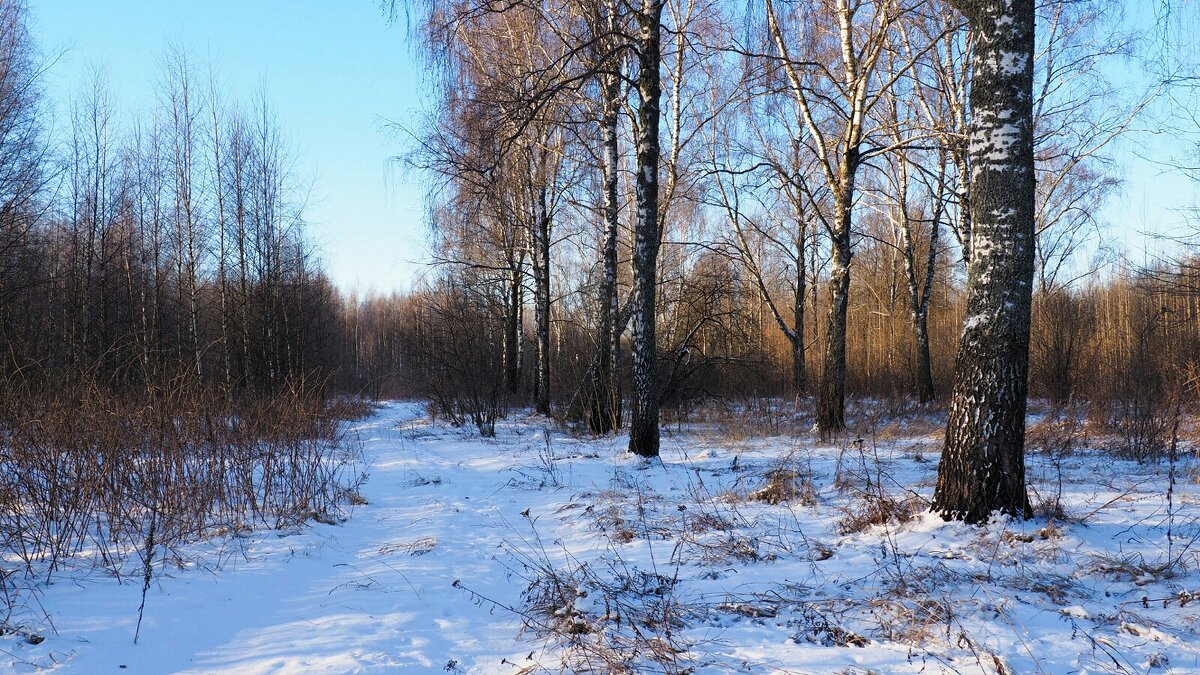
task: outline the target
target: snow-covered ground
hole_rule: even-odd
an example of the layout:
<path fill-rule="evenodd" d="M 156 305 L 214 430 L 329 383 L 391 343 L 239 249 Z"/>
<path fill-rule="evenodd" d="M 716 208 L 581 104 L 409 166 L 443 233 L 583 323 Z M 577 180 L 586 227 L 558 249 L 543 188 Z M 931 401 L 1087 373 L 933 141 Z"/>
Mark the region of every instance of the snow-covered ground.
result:
<path fill-rule="evenodd" d="M 199 544 L 157 578 L 148 595 L 138 644 L 133 644 L 142 580 L 67 569 L 37 595 L 54 628 L 40 644 L 5 637 L 0 669 L 96 673 L 119 672 L 549 672 L 630 668 L 639 672 L 1002 673 L 1200 672 L 1200 574 L 1197 553 L 1200 490 L 1191 458 L 1175 467 L 1175 487 L 1168 497 L 1168 463 L 1138 465 L 1089 449 L 1029 455 L 1029 477 L 1038 504 L 1062 498 L 1058 520 L 996 521 L 984 529 L 946 522 L 924 512 L 937 464 L 937 425 L 892 423 L 832 445 L 817 444 L 809 434 L 757 438 L 697 425 L 665 434 L 662 461 L 646 463 L 624 453 L 624 438 L 579 439 L 538 418 L 513 416 L 492 440 L 430 421 L 420 403 L 387 403 L 351 433 L 372 465 L 362 504 L 341 524 L 312 523 L 298 531 L 252 533 Z"/>

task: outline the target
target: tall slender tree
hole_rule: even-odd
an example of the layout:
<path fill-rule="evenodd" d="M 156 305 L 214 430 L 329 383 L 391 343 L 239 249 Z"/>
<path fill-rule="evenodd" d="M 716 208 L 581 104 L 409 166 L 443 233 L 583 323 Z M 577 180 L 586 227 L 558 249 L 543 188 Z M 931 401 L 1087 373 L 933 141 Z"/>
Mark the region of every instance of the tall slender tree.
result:
<path fill-rule="evenodd" d="M 624 37 L 621 32 L 623 16 L 616 0 L 595 2 L 596 12 L 592 19 L 593 30 L 597 36 L 594 43 L 600 110 L 601 180 L 603 227 L 602 270 L 597 301 L 599 312 L 596 365 L 587 375 L 591 381 L 585 383 L 585 414 L 590 430 L 597 434 L 605 434 L 621 426 L 620 337 L 622 330 L 619 319 L 618 250 L 620 227 L 619 177 L 620 159 L 619 125 L 623 91 L 622 81 L 624 58 L 622 52 Z"/>
<path fill-rule="evenodd" d="M 824 340 L 823 366 L 817 405 L 817 426 L 823 438 L 845 429 L 845 397 L 847 314 L 850 297 L 851 267 L 856 236 L 853 227 L 860 171 L 871 159 L 909 141 L 905 133 L 899 145 L 881 134 L 872 123 L 872 110 L 890 95 L 897 81 L 908 74 L 924 50 L 890 59 L 884 56 L 898 52 L 894 43 L 899 26 L 914 10 L 914 3 L 900 0 L 839 0 L 816 3 L 800 12 L 799 23 L 812 22 L 822 27 L 804 34 L 813 36 L 798 47 L 793 43 L 786 19 L 771 0 L 765 0 L 767 29 L 796 105 L 797 117 L 803 122 L 808 150 L 819 167 L 832 201 L 832 217 L 824 217 L 814 198 L 812 211 L 820 217 L 830 243 L 829 303 Z"/>
<path fill-rule="evenodd" d="M 636 214 L 633 261 L 635 294 L 634 299 L 632 350 L 633 382 L 629 450 L 642 457 L 658 456 L 660 443 L 656 327 L 657 262 L 661 238 L 659 210 L 660 111 L 661 95 L 660 69 L 661 59 L 661 22 L 664 5 L 663 0 L 641 0 L 640 8 L 635 14 L 638 32 L 635 40 L 638 69 L 636 84 L 638 95 L 636 140 L 637 172 L 635 177 L 636 195 Z"/>
<path fill-rule="evenodd" d="M 972 231 L 965 320 L 957 355 L 955 385 L 932 508 L 945 518 L 980 523 L 997 511 L 1024 518 L 1032 514 L 1025 483 L 1024 444 L 1031 300 L 1034 265 L 1035 176 L 1034 172 L 1033 85 L 1035 6 L 1034 0 L 950 0 L 967 19 L 975 40 L 970 99 L 972 122 L 970 137 Z"/>

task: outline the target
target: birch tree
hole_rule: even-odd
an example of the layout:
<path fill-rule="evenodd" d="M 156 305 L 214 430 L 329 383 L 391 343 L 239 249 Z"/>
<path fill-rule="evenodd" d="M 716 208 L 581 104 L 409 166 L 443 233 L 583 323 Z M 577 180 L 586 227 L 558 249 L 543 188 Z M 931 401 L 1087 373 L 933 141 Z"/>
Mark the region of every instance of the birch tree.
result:
<path fill-rule="evenodd" d="M 975 40 L 970 101 L 972 124 L 969 142 L 971 173 L 972 254 L 968 268 L 966 317 L 956 359 L 955 385 L 932 508 L 945 518 L 981 524 L 997 511 L 1023 518 L 1032 515 L 1025 484 L 1024 443 L 1031 300 L 1034 266 L 1034 221 L 1035 193 L 1033 117 L 1034 0 L 950 0 L 967 19 Z"/>
<path fill-rule="evenodd" d="M 831 245 L 829 308 L 826 323 L 823 364 L 817 407 L 817 427 L 824 438 L 845 428 L 846 331 L 854 240 L 853 221 L 860 169 L 873 157 L 889 152 L 895 146 L 872 125 L 871 111 L 888 96 L 897 80 L 905 76 L 922 52 L 889 63 L 884 57 L 895 48 L 892 43 L 898 28 L 912 10 L 911 4 L 893 0 L 840 0 L 820 2 L 799 11 L 792 23 L 801 27 L 788 30 L 784 15 L 777 11 L 774 0 L 765 0 L 767 28 L 805 130 L 807 148 L 814 158 L 832 198 L 832 214 L 820 219 Z"/>
<path fill-rule="evenodd" d="M 661 61 L 661 23 L 664 6 L 663 0 L 642 0 L 635 14 L 637 32 L 635 43 L 637 66 L 637 127 L 635 137 L 637 171 L 635 177 L 636 212 L 633 261 L 634 279 L 634 300 L 632 344 L 633 388 L 632 393 L 629 450 L 642 457 L 653 457 L 659 454 L 659 414 L 656 327 L 657 262 L 661 238 L 659 207 L 660 114 L 661 94 L 660 69 Z"/>
<path fill-rule="evenodd" d="M 619 173 L 621 161 L 619 116 L 623 103 L 624 46 L 626 42 L 623 32 L 625 17 L 617 0 L 604 0 L 594 3 L 595 10 L 591 17 L 591 28 L 595 36 L 593 46 L 599 104 L 598 124 L 599 128 L 601 165 L 601 204 L 603 227 L 601 262 L 602 270 L 597 299 L 598 323 L 595 365 L 586 373 L 583 388 L 585 415 L 589 428 L 595 434 L 609 433 L 621 426 L 620 339 L 623 327 L 620 317 L 618 278 L 618 250 L 620 227 Z"/>
<path fill-rule="evenodd" d="M 951 153 L 947 143 L 934 141 L 929 148 L 905 147 L 901 131 L 921 124 L 917 118 L 923 107 L 932 120 L 944 118 L 949 112 L 941 100 L 926 101 L 922 95 L 920 83 L 913 79 L 903 96 L 890 96 L 880 111 L 897 147 L 883 162 L 885 188 L 883 209 L 892 226 L 893 245 L 899 255 L 908 297 L 907 307 L 913 339 L 913 393 L 920 403 L 932 402 L 936 395 L 933 379 L 928 322 L 930 306 L 944 246 L 941 239 L 948 204 L 953 200 L 949 185 Z"/>

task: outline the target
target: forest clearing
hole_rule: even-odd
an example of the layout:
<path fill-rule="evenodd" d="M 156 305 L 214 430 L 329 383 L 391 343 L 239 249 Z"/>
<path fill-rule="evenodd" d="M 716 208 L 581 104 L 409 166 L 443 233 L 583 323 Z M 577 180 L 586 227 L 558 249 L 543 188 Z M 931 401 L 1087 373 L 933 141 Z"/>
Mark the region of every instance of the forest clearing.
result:
<path fill-rule="evenodd" d="M 137 673 L 957 673 L 1200 673 L 1200 4 L 1193 0 L 224 0 L 193 3 L 0 1 L 0 672 Z"/>
<path fill-rule="evenodd" d="M 1200 464 L 1193 453 L 1143 462 L 1120 457 L 1109 441 L 1070 421 L 1039 409 L 1032 424 L 1028 474 L 1036 515 L 1030 522 L 1000 517 L 981 528 L 946 522 L 927 511 L 936 469 L 940 419 L 924 410 L 875 404 L 851 407 L 850 425 L 864 437 L 822 444 L 779 402 L 747 410 L 708 410 L 669 428 L 660 460 L 646 461 L 625 452 L 620 437 L 591 440 L 529 413 L 517 413 L 490 438 L 431 419 L 421 403 L 387 403 L 351 426 L 346 439 L 370 466 L 357 505 L 348 504 L 331 519 L 274 530 L 245 531 L 164 551 L 149 591 L 138 645 L 132 646 L 142 583 L 139 563 L 117 576 L 83 554 L 65 562 L 54 584 L 40 590 L 25 614 L 44 642 L 6 639 L 7 668 L 86 673 L 129 668 L 133 672 L 515 672 L 1044 673 L 1192 672 L 1200 667 L 1200 511 Z M 32 621 L 36 606 L 50 621 Z"/>

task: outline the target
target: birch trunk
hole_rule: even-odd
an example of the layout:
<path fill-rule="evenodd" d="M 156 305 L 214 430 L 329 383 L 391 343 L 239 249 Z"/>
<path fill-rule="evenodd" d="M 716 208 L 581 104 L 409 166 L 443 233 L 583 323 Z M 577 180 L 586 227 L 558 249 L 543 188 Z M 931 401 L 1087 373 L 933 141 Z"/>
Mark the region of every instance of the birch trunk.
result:
<path fill-rule="evenodd" d="M 1025 486 L 1023 443 L 1025 428 L 1030 311 L 1034 255 L 1034 169 L 1032 115 L 1032 78 L 1035 16 L 1033 0 L 951 0 L 967 18 L 977 44 L 970 101 L 973 119 L 970 137 L 972 233 L 965 322 L 957 356 L 955 386 L 932 509 L 946 518 L 981 524 L 995 511 L 1027 518 L 1032 513 Z"/>
<path fill-rule="evenodd" d="M 914 338 L 914 392 L 918 401 L 923 404 L 933 401 L 936 395 L 933 382 L 928 327 L 928 309 L 935 276 L 938 257 L 938 242 L 943 206 L 940 193 L 934 201 L 934 213 L 932 217 L 923 280 L 917 265 L 916 250 L 917 245 L 914 234 L 915 225 L 909 216 L 907 199 L 902 195 L 899 201 L 900 230 L 902 238 L 902 252 L 909 299 L 910 320 Z M 900 167 L 902 191 L 907 189 L 907 167 L 902 163 Z M 939 188 L 944 183 L 939 175 Z"/>
<path fill-rule="evenodd" d="M 599 299 L 600 307 L 598 352 L 599 362 L 592 388 L 592 399 L 587 410 L 589 429 L 595 434 L 605 434 L 619 428 L 621 418 L 619 379 L 620 334 L 617 330 L 618 301 L 617 274 L 617 253 L 619 226 L 618 175 L 619 158 L 618 131 L 619 81 L 615 75 L 605 75 L 602 90 L 605 108 L 602 119 L 603 147 L 604 214 L 605 218 L 604 234 L 603 273 Z"/>
<path fill-rule="evenodd" d="M 661 0 L 643 0 L 637 16 L 640 32 L 637 49 L 639 66 L 637 85 L 640 99 L 638 108 L 636 197 L 637 217 L 635 226 L 633 263 L 636 304 L 633 316 L 632 350 L 633 388 L 629 450 L 639 456 L 654 457 L 659 455 L 659 414 L 655 320 L 656 311 L 657 258 L 661 239 L 658 214 L 659 132 L 661 91 L 660 72 L 660 22 L 664 4 Z"/>

